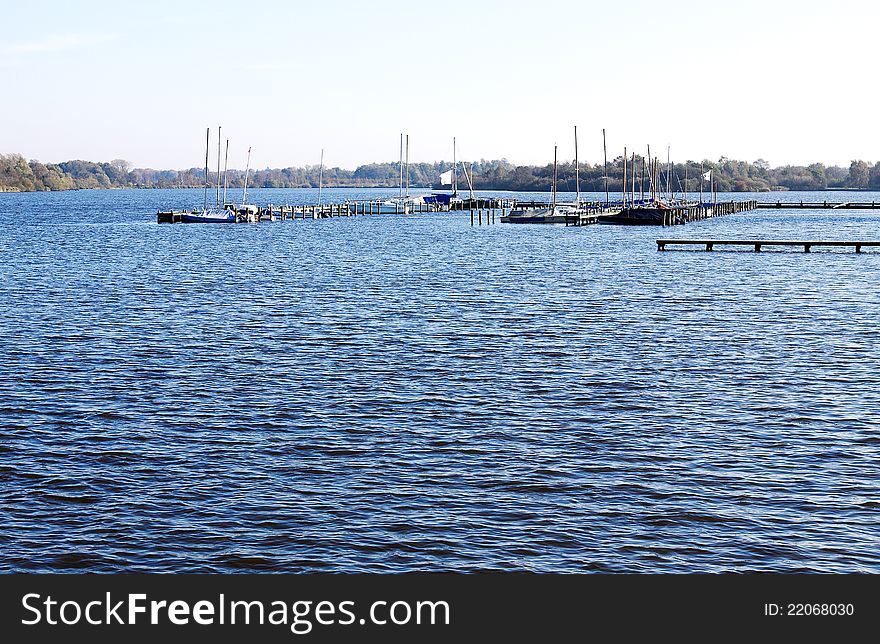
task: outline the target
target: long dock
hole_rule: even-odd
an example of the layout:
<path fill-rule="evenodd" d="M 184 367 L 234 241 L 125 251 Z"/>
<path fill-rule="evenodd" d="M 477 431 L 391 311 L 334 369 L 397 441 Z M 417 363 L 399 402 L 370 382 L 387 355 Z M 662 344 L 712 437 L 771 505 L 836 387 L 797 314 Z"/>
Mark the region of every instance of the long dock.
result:
<path fill-rule="evenodd" d="M 414 214 L 470 210 L 471 222 L 482 223 L 484 211 L 487 223 L 495 223 L 496 213 L 504 214 L 512 209 L 549 208 L 551 203 L 540 201 L 518 201 L 514 199 L 498 197 L 485 197 L 454 200 L 450 202 L 433 201 L 429 196 L 425 201 L 414 200 L 405 204 L 391 199 L 349 200 L 337 203 L 309 204 L 270 204 L 263 207 L 249 206 L 237 211 L 236 223 L 254 223 L 264 221 L 282 221 L 288 219 L 319 219 L 363 215 Z M 763 202 L 748 200 L 740 201 L 675 203 L 662 207 L 653 207 L 647 202 L 636 202 L 635 206 L 618 202 L 581 202 L 578 213 L 569 212 L 565 217 L 549 223 L 563 223 L 567 226 L 581 226 L 593 224 L 654 225 L 664 226 L 679 225 L 725 215 L 745 212 L 755 209 L 806 209 L 819 210 L 880 209 L 880 202 L 783 202 Z M 157 223 L 181 223 L 184 216 L 197 211 L 157 211 Z"/>
<path fill-rule="evenodd" d="M 736 246 L 752 246 L 755 252 L 760 252 L 763 246 L 802 247 L 808 254 L 813 247 L 853 247 L 856 253 L 861 253 L 863 247 L 880 247 L 880 241 L 870 240 L 779 240 L 740 239 L 738 240 L 728 239 L 659 239 L 656 241 L 658 251 L 665 251 L 667 245 L 704 246 L 706 251 L 712 251 L 715 246 L 725 245 Z"/>
<path fill-rule="evenodd" d="M 434 201 L 412 201 L 405 204 L 384 199 L 364 200 L 350 200 L 339 203 L 284 205 L 270 204 L 264 207 L 249 206 L 245 209 L 238 209 L 230 204 L 227 208 L 236 210 L 236 223 L 255 223 L 263 221 L 281 221 L 289 219 L 319 219 L 365 215 L 413 214 L 470 210 L 472 220 L 475 211 L 479 212 L 482 219 L 482 211 L 492 212 L 494 221 L 494 211 L 510 209 L 516 204 L 516 200 L 499 198 L 474 198 L 457 200 L 447 204 Z M 157 223 L 182 223 L 184 215 L 200 211 L 157 211 Z"/>
<path fill-rule="evenodd" d="M 802 200 L 798 202 L 787 202 L 783 201 L 769 202 L 756 202 L 755 208 L 762 209 L 829 209 L 833 210 L 838 209 L 880 209 L 880 203 L 874 201 L 868 202 L 805 202 Z"/>
<path fill-rule="evenodd" d="M 753 199 L 746 201 L 710 202 L 683 202 L 666 204 L 652 201 L 644 202 L 637 202 L 633 205 L 627 204 L 605 204 L 617 207 L 617 211 L 612 214 L 603 214 L 598 216 L 598 223 L 629 226 L 642 226 L 646 225 L 663 226 L 679 225 L 725 215 L 746 212 L 752 210 L 756 203 Z"/>
<path fill-rule="evenodd" d="M 747 212 L 756 208 L 757 202 L 753 200 L 745 201 L 730 201 L 724 202 L 687 204 L 672 208 L 663 225 L 675 225 L 688 223 L 714 217 Z"/>
<path fill-rule="evenodd" d="M 258 208 L 253 212 L 239 212 L 236 219 L 237 223 L 255 223 L 263 221 L 281 221 L 289 219 L 321 219 L 346 216 L 392 214 L 411 214 L 427 212 L 434 212 L 438 209 L 435 204 L 419 203 L 396 207 L 394 212 L 388 211 L 388 205 L 381 200 L 352 200 L 347 202 L 304 205 L 280 205 L 272 204 Z M 157 223 L 180 223 L 185 212 L 179 211 L 157 211 Z"/>

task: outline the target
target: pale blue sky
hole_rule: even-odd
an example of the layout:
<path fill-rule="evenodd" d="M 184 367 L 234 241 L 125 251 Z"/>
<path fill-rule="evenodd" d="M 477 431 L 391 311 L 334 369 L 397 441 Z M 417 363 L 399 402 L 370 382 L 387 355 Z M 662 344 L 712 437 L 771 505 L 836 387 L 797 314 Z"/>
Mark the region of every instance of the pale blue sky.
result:
<path fill-rule="evenodd" d="M 412 161 L 451 159 L 453 135 L 458 137 L 460 159 L 507 158 L 516 163 L 547 163 L 558 141 L 561 157 L 573 157 L 572 125 L 578 124 L 580 158 L 591 163 L 601 159 L 601 128 L 607 128 L 610 153 L 620 154 L 624 144 L 641 152 L 649 142 L 659 152 L 671 144 L 673 158 L 765 158 L 773 164 L 819 162 L 846 164 L 853 158 L 880 159 L 876 128 L 876 27 L 880 4 L 856 0 L 699 2 L 679 0 L 590 2 L 485 0 L 428 2 L 322 0 L 313 2 L 260 0 L 245 2 L 2 2 L 3 32 L 0 63 L 5 98 L 0 104 L 0 152 L 17 152 L 42 161 L 127 159 L 137 166 L 161 168 L 197 167 L 203 163 L 204 127 L 222 125 L 230 142 L 230 166 L 243 167 L 247 146 L 253 146 L 253 165 L 263 168 L 317 163 L 323 146 L 327 164 L 351 168 L 368 161 L 397 161 L 400 131 L 410 133 Z"/>

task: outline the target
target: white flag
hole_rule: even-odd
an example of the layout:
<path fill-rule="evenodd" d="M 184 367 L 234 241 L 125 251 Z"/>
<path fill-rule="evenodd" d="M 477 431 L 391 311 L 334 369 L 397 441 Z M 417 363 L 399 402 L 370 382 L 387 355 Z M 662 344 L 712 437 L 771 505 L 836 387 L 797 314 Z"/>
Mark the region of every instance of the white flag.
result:
<path fill-rule="evenodd" d="M 440 175 L 440 185 L 452 185 L 452 173 L 451 169 L 450 171 L 445 172 Z"/>
<path fill-rule="evenodd" d="M 705 180 L 710 180 L 712 171 L 711 170 L 702 174 L 702 179 Z"/>

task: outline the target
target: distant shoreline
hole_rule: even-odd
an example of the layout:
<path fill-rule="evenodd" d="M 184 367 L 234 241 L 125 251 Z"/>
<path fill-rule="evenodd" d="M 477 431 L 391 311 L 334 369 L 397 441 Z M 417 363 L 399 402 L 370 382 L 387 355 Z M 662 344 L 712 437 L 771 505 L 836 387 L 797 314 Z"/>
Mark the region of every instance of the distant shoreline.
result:
<path fill-rule="evenodd" d="M 709 191 L 714 187 L 718 192 L 774 192 L 795 191 L 880 190 L 880 163 L 870 164 L 856 159 L 846 168 L 815 163 L 808 166 L 789 166 L 771 167 L 765 160 L 746 162 L 721 157 L 718 161 L 702 160 L 658 166 L 658 180 L 661 191 L 690 192 Z M 18 154 L 0 154 L 0 192 L 61 191 L 75 189 L 157 188 L 174 189 L 202 189 L 205 184 L 205 169 L 161 170 L 134 168 L 126 161 L 94 162 L 74 160 L 52 165 L 26 159 Z M 325 189 L 398 189 L 402 170 L 397 162 L 363 164 L 354 170 L 314 166 L 251 170 L 247 177 L 249 187 L 256 188 L 317 188 L 322 181 Z M 598 164 L 579 163 L 577 174 L 571 160 L 558 165 L 558 191 L 575 192 L 577 175 L 581 192 L 620 192 L 636 183 L 636 191 L 649 191 L 651 180 L 645 174 L 645 159 L 637 155 L 625 159 L 620 156 Z M 505 159 L 459 164 L 457 176 L 459 192 L 467 191 L 469 182 L 479 191 L 544 192 L 550 191 L 554 175 L 554 166 L 514 165 Z M 450 161 L 410 163 L 407 182 L 411 189 L 426 189 L 439 181 L 440 175 L 452 169 Z M 244 187 L 245 171 L 231 170 L 221 176 L 209 170 L 207 180 L 212 187 L 222 182 L 235 189 Z"/>
<path fill-rule="evenodd" d="M 138 190 L 203 190 L 205 186 L 186 186 L 178 187 L 156 186 L 118 186 L 79 188 L 70 188 L 59 190 L 42 189 L 38 190 L 24 190 L 0 186 L 0 193 L 13 194 L 21 194 L 55 192 Z M 851 192 L 880 193 L 880 187 L 876 188 L 833 188 L 815 189 L 811 188 L 797 189 L 753 190 L 718 190 L 719 193 L 764 193 L 769 194 L 780 193 L 825 192 L 831 193 L 840 192 Z M 550 188 L 544 189 L 518 189 L 485 187 L 475 189 L 474 192 L 498 192 L 531 193 L 539 194 L 551 192 Z M 392 189 L 397 190 L 399 186 L 389 186 L 324 186 L 323 191 L 344 190 L 387 190 Z M 249 186 L 249 189 L 268 190 L 317 190 L 319 186 L 276 187 L 267 186 Z M 410 191 L 430 191 L 450 192 L 449 186 L 436 187 L 424 186 L 410 186 Z M 581 186 L 581 193 L 603 193 L 604 189 L 587 190 Z M 689 194 L 699 193 L 699 189 L 691 187 Z M 572 193 L 576 191 L 559 189 L 559 192 Z M 241 187 L 230 187 L 230 190 L 240 191 Z M 620 190 L 611 189 L 611 193 L 620 193 Z M 210 186 L 209 191 L 214 190 L 215 186 Z M 468 192 L 459 190 L 460 195 Z"/>

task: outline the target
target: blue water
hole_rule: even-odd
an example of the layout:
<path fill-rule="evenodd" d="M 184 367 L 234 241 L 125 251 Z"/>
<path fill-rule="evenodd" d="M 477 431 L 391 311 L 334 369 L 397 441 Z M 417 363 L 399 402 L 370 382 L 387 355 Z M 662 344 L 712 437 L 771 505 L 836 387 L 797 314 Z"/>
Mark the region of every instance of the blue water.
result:
<path fill-rule="evenodd" d="M 880 368 L 880 252 L 831 249 L 678 251 L 656 252 L 657 236 L 880 239 L 880 211 L 757 211 L 671 228 L 470 225 L 468 213 L 303 220 L 247 225 L 156 225 L 155 210 L 201 204 L 199 191 L 124 190 L 0 196 L 0 571 L 482 571 L 487 570 L 653 572 L 775 571 L 880 572 Z M 253 190 L 255 203 L 312 202 L 313 190 Z M 880 194 L 772 194 L 773 199 L 878 199 Z M 397 191 L 328 191 L 325 200 Z"/>

